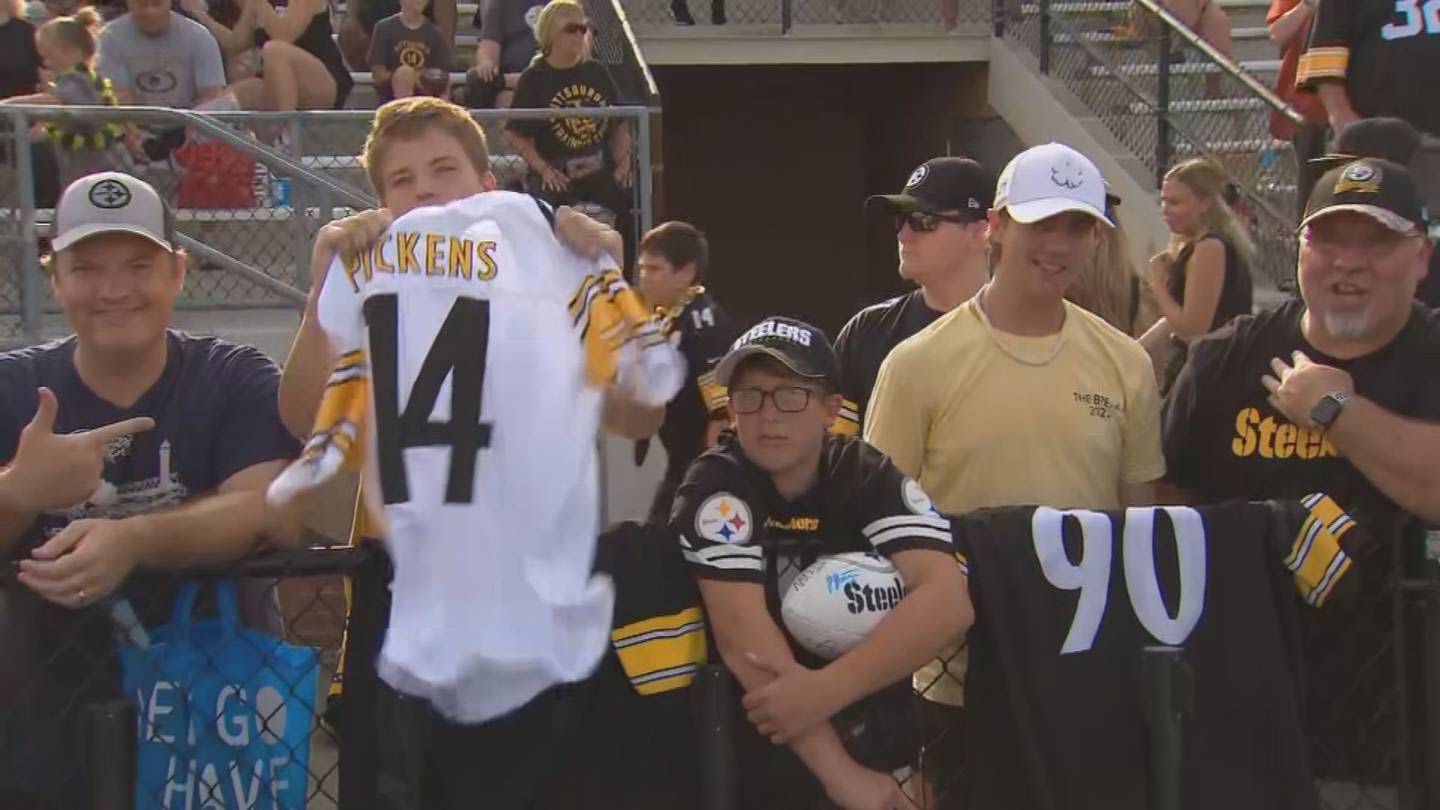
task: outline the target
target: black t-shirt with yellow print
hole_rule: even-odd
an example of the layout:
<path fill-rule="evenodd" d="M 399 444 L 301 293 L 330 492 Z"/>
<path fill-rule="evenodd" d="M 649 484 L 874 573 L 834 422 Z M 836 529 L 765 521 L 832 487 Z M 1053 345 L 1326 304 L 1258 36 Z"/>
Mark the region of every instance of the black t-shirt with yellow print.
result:
<path fill-rule="evenodd" d="M 541 57 L 537 57 L 522 74 L 516 86 L 512 107 L 518 109 L 552 108 L 557 109 L 616 106 L 622 103 L 616 84 L 605 65 L 595 60 L 585 60 L 570 68 L 558 69 Z M 507 126 L 510 130 L 534 139 L 540 156 L 553 163 L 603 153 L 613 123 L 610 119 L 581 117 L 558 117 L 551 119 L 520 119 L 510 121 Z"/>
<path fill-rule="evenodd" d="M 1347 360 L 1331 358 L 1308 343 L 1300 330 L 1305 304 L 1297 299 L 1258 316 L 1242 317 L 1192 346 L 1189 358 L 1166 404 L 1162 430 L 1168 481 L 1196 495 L 1195 502 L 1211 503 L 1234 498 L 1261 499 L 1301 497 L 1310 492 L 1325 491 L 1380 535 L 1400 516 L 1400 509 L 1342 456 L 1322 433 L 1306 425 L 1294 425 L 1272 406 L 1260 378 L 1273 373 L 1269 362 L 1277 356 L 1289 362 L 1294 351 L 1302 351 L 1315 362 L 1343 369 L 1353 377 L 1356 392 L 1397 415 L 1440 421 L 1440 377 L 1434 373 L 1440 358 L 1440 330 L 1427 323 L 1425 307 L 1416 303 L 1406 327 L 1389 346 L 1369 355 Z"/>

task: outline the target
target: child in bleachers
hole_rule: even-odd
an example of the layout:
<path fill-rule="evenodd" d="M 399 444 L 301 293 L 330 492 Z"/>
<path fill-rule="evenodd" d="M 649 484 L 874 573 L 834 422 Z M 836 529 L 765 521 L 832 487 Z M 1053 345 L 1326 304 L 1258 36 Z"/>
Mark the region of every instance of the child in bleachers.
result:
<path fill-rule="evenodd" d="M 373 30 L 368 57 L 376 90 L 381 103 L 418 94 L 431 95 L 443 97 L 447 95 L 452 43 L 448 41 L 438 25 L 424 16 L 426 0 L 400 0 L 401 11 L 378 22 Z"/>
<path fill-rule="evenodd" d="M 110 80 L 95 71 L 98 33 L 103 20 L 94 8 L 86 7 L 69 16 L 56 17 L 43 24 L 36 32 L 36 45 L 44 67 L 44 90 L 40 94 L 11 100 L 17 102 L 73 106 L 115 106 L 117 102 Z M 133 168 L 125 142 L 126 128 L 117 122 L 70 119 L 43 123 L 36 134 L 51 142 L 58 158 L 61 189 L 77 178 L 93 173 Z"/>

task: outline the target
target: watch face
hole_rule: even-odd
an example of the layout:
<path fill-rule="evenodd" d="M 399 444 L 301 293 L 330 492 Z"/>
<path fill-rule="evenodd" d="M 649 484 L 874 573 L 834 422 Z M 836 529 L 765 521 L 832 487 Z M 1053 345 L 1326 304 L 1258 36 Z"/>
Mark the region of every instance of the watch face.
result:
<path fill-rule="evenodd" d="M 1328 428 L 1338 415 L 1342 404 L 1328 395 L 1321 398 L 1311 413 L 1311 420 L 1322 428 Z"/>

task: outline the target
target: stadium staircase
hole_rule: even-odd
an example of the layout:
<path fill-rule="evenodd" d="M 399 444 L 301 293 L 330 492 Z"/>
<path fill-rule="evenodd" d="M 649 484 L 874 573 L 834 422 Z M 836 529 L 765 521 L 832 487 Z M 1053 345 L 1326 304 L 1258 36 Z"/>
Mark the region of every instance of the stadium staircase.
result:
<path fill-rule="evenodd" d="M 1279 66 L 1276 49 L 1266 36 L 1264 0 L 1218 0 L 1231 19 L 1233 60 L 1219 54 L 1152 0 L 1105 0 L 1085 2 L 1023 0 L 996 14 L 990 102 L 1015 126 L 1038 101 L 1015 91 L 1029 77 L 1070 113 L 1152 201 L 1156 198 L 1160 178 L 1171 165 L 1192 157 L 1210 157 L 1221 166 L 1240 193 L 1239 207 L 1249 220 L 1258 248 L 1257 285 L 1274 295 L 1292 289 L 1295 255 L 1296 175 L 1290 142 L 1275 139 L 1268 130 L 1272 111 L 1293 118 L 1297 115 L 1272 93 Z M 1020 85 L 1003 83 L 1024 73 Z M 1158 223 L 1158 212 L 1149 212 L 1151 223 Z"/>

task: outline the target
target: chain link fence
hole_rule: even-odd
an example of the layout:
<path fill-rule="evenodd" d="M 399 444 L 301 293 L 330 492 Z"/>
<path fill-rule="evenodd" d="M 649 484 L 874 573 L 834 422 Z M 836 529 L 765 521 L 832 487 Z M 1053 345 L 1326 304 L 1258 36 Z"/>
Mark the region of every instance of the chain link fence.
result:
<path fill-rule="evenodd" d="M 46 163 L 49 145 L 39 140 L 20 153 L 14 129 L 57 117 L 114 120 L 142 119 L 157 131 L 178 132 L 185 145 L 166 156 L 124 168 L 154 185 L 175 209 L 176 231 L 193 258 L 177 307 L 184 309 L 299 308 L 309 287 L 308 264 L 315 233 L 328 222 L 375 204 L 360 156 L 374 114 L 355 110 L 280 114 L 238 113 L 202 115 L 143 108 L 90 109 L 16 106 L 2 123 L 6 160 L 0 171 L 0 232 L 8 270 L 0 289 L 0 344 L 16 345 L 63 331 L 39 265 L 59 188 L 53 163 Z M 625 127 L 631 135 L 624 182 L 603 182 L 550 196 L 554 202 L 572 204 L 621 228 L 630 246 L 650 220 L 650 120 L 645 108 L 610 108 L 602 110 L 489 110 L 473 112 L 489 137 L 492 168 L 500 188 L 540 192 L 510 133 L 513 122 L 539 120 L 563 132 Z M 601 180 L 619 176 L 618 166 L 610 166 Z M 23 293 L 33 287 L 34 301 Z M 26 184 L 34 191 L 21 197 Z"/>
<path fill-rule="evenodd" d="M 358 779 L 377 758 L 371 733 L 347 733 L 326 714 L 326 697 L 346 649 L 343 671 L 358 693 L 375 677 L 370 656 L 384 627 L 374 622 L 350 620 L 348 645 L 341 646 L 347 627 L 346 576 L 383 584 L 383 553 L 371 546 L 274 551 L 228 566 L 136 577 L 109 598 L 79 611 L 46 602 L 8 575 L 0 581 L 0 641 L 7 663 L 2 682 L 7 699 L 0 707 L 0 805 L 12 810 L 72 810 L 76 808 L 246 807 L 292 810 L 342 807 L 342 797 L 366 794 L 341 783 L 340 761 L 355 762 Z M 189 590 L 197 597 L 192 615 L 176 597 Z"/>
<path fill-rule="evenodd" d="M 859 25 L 901 26 L 908 30 L 921 29 L 945 30 L 960 27 L 972 30 L 989 22 L 990 12 L 986 2 L 974 0 L 631 0 L 625 4 L 626 12 L 634 22 L 655 25 L 676 24 L 687 12 L 697 24 L 760 26 L 778 26 L 783 34 L 796 26 Z"/>
<path fill-rule="evenodd" d="M 1252 271 L 1259 281 L 1286 291 L 1294 288 L 1297 171 L 1290 142 L 1270 135 L 1271 116 L 1299 118 L 1266 88 L 1235 63 L 1218 55 L 1161 8 L 1148 2 L 1005 2 L 997 9 L 996 30 L 1031 53 L 1039 61 L 1039 69 L 1077 97 L 1156 177 L 1156 185 L 1170 167 L 1188 158 L 1209 157 L 1220 166 L 1239 191 L 1238 212 L 1249 221 L 1258 252 Z"/>

